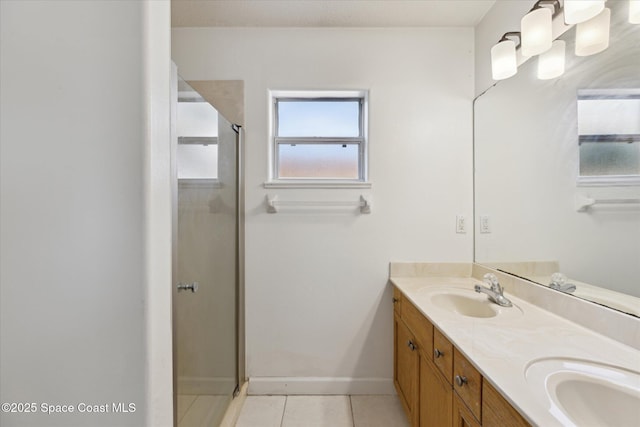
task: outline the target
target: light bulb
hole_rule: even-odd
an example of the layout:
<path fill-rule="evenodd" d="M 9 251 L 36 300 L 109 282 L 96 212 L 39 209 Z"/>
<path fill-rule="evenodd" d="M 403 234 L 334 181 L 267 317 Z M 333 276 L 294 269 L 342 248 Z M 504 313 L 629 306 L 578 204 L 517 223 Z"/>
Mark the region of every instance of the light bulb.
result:
<path fill-rule="evenodd" d="M 600 13 L 604 8 L 605 0 L 564 0 L 564 18 L 566 24 L 578 24 L 587 21 Z"/>
<path fill-rule="evenodd" d="M 640 0 L 630 0 L 629 3 L 629 22 L 633 24 L 640 24 Z"/>
<path fill-rule="evenodd" d="M 521 49 L 522 55 L 528 57 L 540 54 L 544 52 L 550 48 L 552 44 L 552 13 L 549 8 L 541 7 L 530 12 L 521 19 Z"/>
<path fill-rule="evenodd" d="M 576 26 L 576 33 L 575 52 L 576 56 L 586 56 L 598 53 L 606 49 L 609 44 L 610 20 L 610 9 L 605 8 L 600 14 L 593 18 Z"/>
<path fill-rule="evenodd" d="M 557 40 L 552 43 L 552 47 L 538 57 L 538 70 L 537 75 L 540 80 L 552 79 L 561 76 L 565 70 L 565 41 L 561 40 Z"/>
<path fill-rule="evenodd" d="M 510 77 L 516 74 L 517 72 L 516 45 L 514 41 L 510 40 L 503 40 L 492 47 L 491 52 L 492 76 L 494 80 L 502 80 Z"/>

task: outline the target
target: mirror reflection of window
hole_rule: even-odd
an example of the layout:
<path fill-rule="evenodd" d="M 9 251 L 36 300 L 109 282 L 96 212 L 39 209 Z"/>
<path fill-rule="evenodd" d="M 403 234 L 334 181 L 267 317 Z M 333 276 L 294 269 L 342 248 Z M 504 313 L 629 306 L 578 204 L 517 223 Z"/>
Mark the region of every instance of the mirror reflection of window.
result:
<path fill-rule="evenodd" d="M 218 112 L 205 100 L 197 102 L 179 102 L 177 112 L 177 133 L 178 137 L 177 160 L 178 179 L 205 179 L 210 180 L 218 178 Z"/>
<path fill-rule="evenodd" d="M 610 179 L 622 176 L 640 176 L 640 89 L 582 90 L 578 92 L 578 102 L 577 107 L 580 162 L 580 177 L 606 177 Z"/>

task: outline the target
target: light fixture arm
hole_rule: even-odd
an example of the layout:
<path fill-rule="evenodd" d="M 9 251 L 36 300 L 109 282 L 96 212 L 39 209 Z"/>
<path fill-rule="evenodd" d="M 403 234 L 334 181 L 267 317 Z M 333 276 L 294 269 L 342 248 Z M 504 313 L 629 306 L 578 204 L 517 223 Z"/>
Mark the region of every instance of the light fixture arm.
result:
<path fill-rule="evenodd" d="M 518 40 L 516 44 L 516 48 L 520 47 L 521 41 L 521 32 L 517 31 L 511 31 L 513 32 L 508 32 L 503 34 L 503 35 L 498 42 L 499 43 L 504 41 L 511 40 L 509 39 L 517 36 Z"/>
<path fill-rule="evenodd" d="M 534 5 L 530 11 L 530 12 L 543 7 L 546 6 L 553 6 L 554 10 L 552 14 L 553 17 L 557 16 L 561 9 L 561 8 L 560 4 L 558 0 L 538 0 Z"/>

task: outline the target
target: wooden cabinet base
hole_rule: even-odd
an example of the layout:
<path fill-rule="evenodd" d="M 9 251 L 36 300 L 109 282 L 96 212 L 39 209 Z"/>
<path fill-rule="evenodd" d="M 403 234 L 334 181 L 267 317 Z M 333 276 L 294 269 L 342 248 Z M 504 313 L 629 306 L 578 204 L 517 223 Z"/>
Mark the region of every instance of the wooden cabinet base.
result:
<path fill-rule="evenodd" d="M 490 385 L 488 381 L 484 381 L 483 388 L 482 404 L 483 422 L 483 426 L 488 427 L 529 427 L 530 425 L 502 396 L 494 387 Z"/>

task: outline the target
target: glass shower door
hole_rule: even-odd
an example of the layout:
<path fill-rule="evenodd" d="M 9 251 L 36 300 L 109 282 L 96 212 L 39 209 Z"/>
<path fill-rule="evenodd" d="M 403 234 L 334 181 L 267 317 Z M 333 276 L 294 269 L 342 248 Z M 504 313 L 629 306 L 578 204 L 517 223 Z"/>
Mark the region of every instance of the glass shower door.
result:
<path fill-rule="evenodd" d="M 238 384 L 237 341 L 238 243 L 238 176 L 237 171 L 238 135 L 230 123 L 183 82 L 179 86 L 179 100 L 177 113 L 178 159 L 177 277 L 179 281 L 174 292 L 175 365 L 177 396 L 177 425 L 200 425 L 215 426 L 219 424 Z"/>

